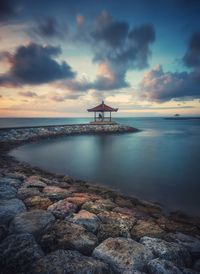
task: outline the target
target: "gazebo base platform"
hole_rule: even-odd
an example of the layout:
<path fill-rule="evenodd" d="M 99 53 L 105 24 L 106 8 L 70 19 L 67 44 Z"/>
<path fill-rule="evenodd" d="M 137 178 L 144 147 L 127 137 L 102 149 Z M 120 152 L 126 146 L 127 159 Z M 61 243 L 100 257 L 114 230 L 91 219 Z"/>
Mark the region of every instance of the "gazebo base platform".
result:
<path fill-rule="evenodd" d="M 116 122 L 112 121 L 92 121 L 94 122 L 90 122 L 90 124 L 95 125 L 111 125 L 118 124 Z"/>

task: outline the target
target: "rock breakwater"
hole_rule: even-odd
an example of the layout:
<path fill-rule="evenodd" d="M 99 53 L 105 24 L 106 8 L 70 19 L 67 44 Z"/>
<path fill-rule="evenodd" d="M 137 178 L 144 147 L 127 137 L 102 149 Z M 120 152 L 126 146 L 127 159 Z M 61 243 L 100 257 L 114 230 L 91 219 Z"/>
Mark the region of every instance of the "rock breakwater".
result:
<path fill-rule="evenodd" d="M 62 274 L 66 273 L 79 274 L 157 274 L 195 274 L 200 273 L 200 219 L 186 216 L 177 212 L 166 215 L 160 205 L 139 200 L 133 197 L 125 197 L 119 193 L 98 185 L 92 185 L 84 181 L 76 180 L 68 176 L 47 173 L 16 161 L 7 155 L 8 150 L 14 145 L 24 141 L 55 136 L 70 134 L 76 134 L 75 129 L 70 131 L 71 126 L 67 126 L 58 133 L 52 129 L 37 128 L 36 133 L 32 128 L 1 131 L 0 144 L 1 149 L 0 162 L 0 274 L 49 274 Z M 100 129 L 82 126 L 82 133 L 76 128 L 78 134 L 91 133 L 99 133 L 129 132 L 134 129 L 124 126 L 116 126 Z"/>

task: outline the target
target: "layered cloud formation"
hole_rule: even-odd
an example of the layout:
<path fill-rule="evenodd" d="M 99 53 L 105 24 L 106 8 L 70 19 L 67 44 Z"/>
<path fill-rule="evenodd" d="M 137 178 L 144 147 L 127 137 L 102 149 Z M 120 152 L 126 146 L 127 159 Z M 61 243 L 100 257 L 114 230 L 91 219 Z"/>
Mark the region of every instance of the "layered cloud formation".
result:
<path fill-rule="evenodd" d="M 187 67 L 191 69 L 191 71 L 175 72 L 164 72 L 161 65 L 156 66 L 155 68 L 146 73 L 140 85 L 141 96 L 145 99 L 162 102 L 164 101 L 168 101 L 172 99 L 179 100 L 181 99 L 186 100 L 190 100 L 196 98 L 200 98 L 200 31 L 194 33 L 191 37 L 189 41 L 188 48 L 183 58 L 183 61 Z"/>
<path fill-rule="evenodd" d="M 26 46 L 19 46 L 14 54 L 4 53 L 10 66 L 10 70 L 0 76 L 0 85 L 20 85 L 27 84 L 34 85 L 52 82 L 56 80 L 69 78 L 73 78 L 75 75 L 70 66 L 64 61 L 62 63 L 58 63 L 54 58 L 60 55 L 61 51 L 60 47 L 50 46 L 51 45 L 45 46 L 33 43 L 31 43 Z"/>

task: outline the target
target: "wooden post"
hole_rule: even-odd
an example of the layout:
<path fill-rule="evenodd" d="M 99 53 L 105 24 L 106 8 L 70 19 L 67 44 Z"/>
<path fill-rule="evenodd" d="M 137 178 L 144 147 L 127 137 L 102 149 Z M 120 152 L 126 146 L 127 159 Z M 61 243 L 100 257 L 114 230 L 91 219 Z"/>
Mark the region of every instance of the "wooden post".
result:
<path fill-rule="evenodd" d="M 110 113 L 110 123 L 111 121 L 111 111 Z"/>
<path fill-rule="evenodd" d="M 96 110 L 94 113 L 94 120 L 96 123 Z"/>

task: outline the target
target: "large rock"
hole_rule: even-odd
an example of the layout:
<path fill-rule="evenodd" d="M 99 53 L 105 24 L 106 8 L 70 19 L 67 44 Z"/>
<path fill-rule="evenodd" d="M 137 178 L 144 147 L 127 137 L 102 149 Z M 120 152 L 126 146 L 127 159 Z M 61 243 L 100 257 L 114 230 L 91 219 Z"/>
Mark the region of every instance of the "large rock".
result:
<path fill-rule="evenodd" d="M 117 273 L 122 273 L 125 271 L 132 271 L 136 270 L 143 271 L 148 261 L 154 258 L 152 252 L 148 250 L 145 246 L 131 239 L 127 239 L 118 237 L 120 238 L 110 238 L 106 240 L 96 247 L 93 252 L 93 256 L 104 261 L 109 264 L 112 269 Z"/>
<path fill-rule="evenodd" d="M 55 186 L 47 186 L 43 189 L 43 193 L 49 198 L 55 201 L 58 201 L 64 199 L 69 196 L 72 192 L 66 189 Z"/>
<path fill-rule="evenodd" d="M 19 188 L 22 183 L 22 182 L 21 180 L 8 177 L 4 177 L 0 179 L 0 184 L 4 183 L 2 184 L 8 184 L 13 187 L 15 188 Z"/>
<path fill-rule="evenodd" d="M 115 199 L 115 203 L 120 207 L 124 207 L 131 208 L 133 207 L 133 205 L 130 199 L 128 198 L 123 197 L 121 196 L 117 196 Z"/>
<path fill-rule="evenodd" d="M 27 208 L 34 209 L 44 209 L 44 210 L 48 208 L 52 203 L 52 202 L 49 198 L 41 196 L 34 196 L 30 197 L 24 200 L 25 205 L 26 203 Z"/>
<path fill-rule="evenodd" d="M 98 234 L 98 238 L 100 242 L 110 237 L 130 237 L 130 231 L 134 224 L 135 224 L 136 220 L 134 217 L 132 217 L 122 214 L 110 211 L 111 212 L 106 211 L 98 214 L 99 219 L 103 222 L 102 223 L 99 228 Z"/>
<path fill-rule="evenodd" d="M 189 253 L 186 248 L 176 243 L 168 242 L 160 239 L 147 237 L 143 237 L 140 241 L 147 249 L 151 250 L 154 255 L 159 258 L 171 261 L 177 265 L 180 266 L 189 266 L 191 263 L 191 257 Z"/>
<path fill-rule="evenodd" d="M 84 227 L 84 228 L 93 233 L 96 234 L 97 231 L 100 225 L 100 221 L 98 217 L 94 214 L 90 212 L 85 210 L 82 210 L 73 216 L 72 221 L 73 222 Z"/>
<path fill-rule="evenodd" d="M 194 264 L 194 269 L 200 272 L 200 257 Z"/>
<path fill-rule="evenodd" d="M 178 232 L 174 233 L 171 233 L 167 234 L 166 238 L 167 240 L 175 242 L 186 247 L 192 255 L 193 256 L 198 258 L 199 256 L 200 258 L 200 240 L 192 236 L 188 235 Z"/>
<path fill-rule="evenodd" d="M 49 212 L 42 210 L 35 210 L 31 211 L 19 214 L 14 218 L 10 225 L 10 232 L 15 233 L 25 233 L 25 232 L 33 234 L 35 236 L 39 236 L 40 234 L 49 223 L 55 219 L 53 215 Z"/>
<path fill-rule="evenodd" d="M 77 211 L 77 206 L 75 204 L 71 203 L 69 203 L 66 199 L 57 202 L 53 204 L 48 207 L 48 211 L 52 212 L 56 218 L 63 219 L 68 216 L 73 215 L 71 214 Z"/>
<path fill-rule="evenodd" d="M 98 199 L 100 200 L 93 201 L 89 201 L 84 204 L 83 203 L 82 209 L 84 209 L 95 214 L 97 214 L 104 211 L 108 211 L 111 210 L 116 207 L 116 204 L 115 204 L 111 201 L 108 199 Z"/>
<path fill-rule="evenodd" d="M 0 220 L 1 224 L 8 224 L 15 216 L 16 215 L 25 211 L 26 211 L 26 208 L 24 204 L 21 200 L 17 199 L 9 199 L 7 200 L 0 200 Z"/>
<path fill-rule="evenodd" d="M 97 244 L 97 239 L 95 235 L 87 231 L 82 227 L 78 225 L 62 220 L 56 220 L 55 222 L 50 224 L 44 231 L 40 242 L 43 249 L 48 252 L 53 251 L 57 249 L 66 249 L 77 250 L 84 254 L 90 254 Z"/>
<path fill-rule="evenodd" d="M 25 181 L 25 186 L 29 188 L 32 188 L 33 187 L 41 189 L 41 190 L 47 186 L 48 185 L 40 180 L 40 179 L 41 178 L 36 176 L 32 176 L 30 177 L 26 180 Z"/>
<path fill-rule="evenodd" d="M 40 259 L 43 255 L 43 253 L 41 249 L 36 242 L 34 238 L 31 234 L 27 234 L 11 235 L 9 236 L 1 243 L 0 248 L 0 273 L 3 274 L 10 274 L 17 273 L 15 274 L 29 273 L 28 269 L 30 265 L 34 263 L 37 259 Z"/>
<path fill-rule="evenodd" d="M 137 240 L 144 236 L 154 237 L 159 238 L 164 236 L 165 232 L 165 231 L 160 228 L 152 219 L 148 220 L 138 220 L 136 225 L 134 225 L 131 231 L 131 236 L 132 238 Z"/>
<path fill-rule="evenodd" d="M 90 201 L 91 197 L 90 198 L 89 194 L 85 193 L 76 193 L 71 197 L 66 198 L 67 201 L 71 203 L 73 203 L 78 206 L 81 206 L 88 201 Z"/>
<path fill-rule="evenodd" d="M 5 183 L 1 183 L 0 186 L 0 199 L 8 199 L 15 198 L 17 191 L 16 189 L 7 183 L 3 182 Z"/>
<path fill-rule="evenodd" d="M 87 257 L 83 255 L 76 251 L 64 250 L 58 250 L 54 252 L 53 252 L 42 258 L 35 263 L 34 262 L 33 267 L 31 273 L 32 274 L 51 274 L 49 273 L 56 274 L 92 274 L 112 274 L 107 264 L 104 263 L 91 257 Z"/>
<path fill-rule="evenodd" d="M 148 270 L 150 274 L 183 274 L 181 270 L 171 262 L 167 260 L 157 258 L 152 260 L 148 263 Z"/>
<path fill-rule="evenodd" d="M 17 197 L 20 199 L 24 200 L 28 198 L 33 196 L 37 196 L 41 195 L 41 193 L 38 188 L 30 188 L 22 187 L 18 189 Z"/>

